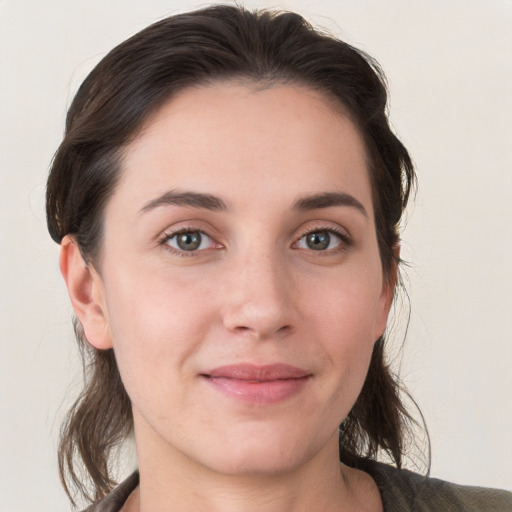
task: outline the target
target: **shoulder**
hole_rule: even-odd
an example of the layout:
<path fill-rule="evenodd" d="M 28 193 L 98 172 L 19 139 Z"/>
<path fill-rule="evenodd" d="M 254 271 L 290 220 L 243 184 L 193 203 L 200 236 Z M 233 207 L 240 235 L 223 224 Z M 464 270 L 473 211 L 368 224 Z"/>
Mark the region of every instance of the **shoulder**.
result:
<path fill-rule="evenodd" d="M 136 471 L 125 480 L 106 496 L 99 501 L 93 504 L 82 512 L 119 512 L 124 504 L 128 497 L 137 486 L 139 482 L 139 473 Z"/>
<path fill-rule="evenodd" d="M 502 490 L 460 485 L 448 482 L 435 478 L 426 477 L 407 470 L 400 470 L 388 465 L 366 460 L 361 468 L 372 476 L 380 490 L 385 512 L 512 512 L 512 493 Z"/>

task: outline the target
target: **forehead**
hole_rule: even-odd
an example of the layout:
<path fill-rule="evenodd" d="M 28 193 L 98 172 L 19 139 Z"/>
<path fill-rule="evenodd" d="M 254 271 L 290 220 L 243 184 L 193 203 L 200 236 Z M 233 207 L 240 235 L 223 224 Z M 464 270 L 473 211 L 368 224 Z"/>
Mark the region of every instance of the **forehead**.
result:
<path fill-rule="evenodd" d="M 371 210 L 371 196 L 364 144 L 355 125 L 343 111 L 341 106 L 320 93 L 300 86 L 276 85 L 263 88 L 249 85 L 219 83 L 184 90 L 163 106 L 149 118 L 138 136 L 125 150 L 122 161 L 122 174 L 117 193 L 128 193 L 130 202 L 140 204 L 170 188 L 192 189 L 221 196 L 229 196 L 266 202 L 273 197 L 294 197 L 331 189 L 356 195 Z"/>

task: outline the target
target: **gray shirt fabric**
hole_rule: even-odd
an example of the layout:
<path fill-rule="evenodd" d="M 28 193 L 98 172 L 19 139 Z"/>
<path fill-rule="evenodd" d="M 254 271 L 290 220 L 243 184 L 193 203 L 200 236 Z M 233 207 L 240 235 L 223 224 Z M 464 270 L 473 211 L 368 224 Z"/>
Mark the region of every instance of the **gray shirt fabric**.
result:
<path fill-rule="evenodd" d="M 512 512 L 512 493 L 506 491 L 479 487 L 458 485 L 441 480 L 420 475 L 407 470 L 400 470 L 384 464 L 371 461 L 365 461 L 361 469 L 370 474 L 375 481 L 381 494 L 385 512 Z"/>
<path fill-rule="evenodd" d="M 399 470 L 391 466 L 373 461 L 361 461 L 361 468 L 373 477 L 378 487 L 382 498 L 384 512 L 512 512 L 512 493 L 507 491 L 477 487 L 459 485 L 433 478 L 423 476 L 407 470 Z M 139 480 L 139 473 L 135 472 L 102 500 L 90 506 L 83 512 L 119 512 L 128 497 L 138 484 Z"/>

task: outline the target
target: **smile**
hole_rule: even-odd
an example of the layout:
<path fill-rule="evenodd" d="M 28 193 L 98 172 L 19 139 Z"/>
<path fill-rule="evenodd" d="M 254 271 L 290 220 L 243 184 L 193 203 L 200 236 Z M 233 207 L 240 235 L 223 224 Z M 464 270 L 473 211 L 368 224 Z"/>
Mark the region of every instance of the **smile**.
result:
<path fill-rule="evenodd" d="M 264 405 L 281 402 L 299 393 L 310 378 L 311 374 L 299 368 L 284 364 L 278 364 L 259 366 L 248 364 L 240 364 L 220 367 L 201 374 L 206 383 L 222 394 L 247 404 Z"/>

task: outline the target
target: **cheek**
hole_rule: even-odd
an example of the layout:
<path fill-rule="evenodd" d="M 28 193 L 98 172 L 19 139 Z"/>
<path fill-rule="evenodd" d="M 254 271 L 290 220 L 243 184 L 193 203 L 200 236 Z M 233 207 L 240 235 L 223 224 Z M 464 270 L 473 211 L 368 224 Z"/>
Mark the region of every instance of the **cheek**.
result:
<path fill-rule="evenodd" d="M 122 377 L 128 392 L 144 393 L 147 386 L 156 381 L 162 391 L 173 386 L 176 379 L 182 378 L 185 373 L 185 366 L 206 337 L 212 321 L 213 312 L 211 292 L 196 283 L 192 284 L 187 280 L 165 275 L 154 276 L 151 272 L 133 272 L 125 268 L 110 275 L 107 291 L 109 323 L 114 349 Z"/>
<path fill-rule="evenodd" d="M 342 338 L 348 344 L 359 345 L 366 340 L 371 344 L 376 340 L 375 331 L 382 315 L 381 286 L 382 280 L 380 272 L 367 267 L 366 269 L 345 269 L 337 275 L 327 277 L 322 285 L 309 288 L 308 309 L 326 331 L 330 332 L 330 339 Z"/>
<path fill-rule="evenodd" d="M 205 320 L 213 303 L 212 290 L 204 280 L 194 279 L 193 274 L 187 273 L 156 271 L 150 268 L 145 270 L 143 266 L 139 265 L 132 269 L 124 267 L 110 274 L 107 291 L 109 318 L 115 342 L 123 343 L 122 333 L 132 339 L 137 338 L 140 343 L 156 343 L 162 341 L 167 345 L 170 339 L 179 340 L 191 329 L 197 329 L 205 325 Z"/>
<path fill-rule="evenodd" d="M 307 310 L 313 330 L 322 341 L 323 351 L 329 359 L 329 363 L 335 370 L 332 375 L 338 375 L 340 392 L 347 392 L 347 387 L 358 392 L 364 381 L 375 342 L 379 336 L 377 332 L 382 314 L 381 295 L 381 276 L 378 268 L 373 271 L 364 272 L 364 276 L 358 271 L 348 272 L 331 279 L 322 287 L 315 287 L 316 292 L 309 296 Z"/>

